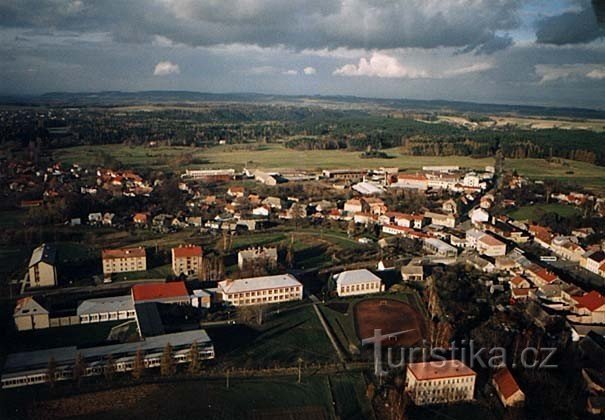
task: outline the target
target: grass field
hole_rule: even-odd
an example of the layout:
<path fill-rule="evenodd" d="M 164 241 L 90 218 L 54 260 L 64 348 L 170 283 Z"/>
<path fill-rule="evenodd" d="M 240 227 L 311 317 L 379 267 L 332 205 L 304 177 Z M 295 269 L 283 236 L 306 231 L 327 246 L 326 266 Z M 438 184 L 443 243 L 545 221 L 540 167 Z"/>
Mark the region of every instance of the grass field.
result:
<path fill-rule="evenodd" d="M 544 213 L 556 213 L 563 217 L 573 217 L 580 214 L 579 210 L 572 206 L 568 205 L 554 203 L 552 204 L 539 204 L 517 208 L 509 212 L 508 215 L 514 219 L 519 220 L 528 220 L 537 221 Z"/>
<path fill-rule="evenodd" d="M 299 357 L 308 363 L 321 363 L 337 361 L 334 351 L 318 319 L 311 306 L 305 306 L 293 309 L 284 309 L 283 313 L 277 314 L 258 329 L 243 325 L 234 325 L 215 327 L 208 327 L 207 331 L 215 344 L 219 362 L 240 367 L 248 368 L 296 366 Z"/>
<path fill-rule="evenodd" d="M 136 169 L 150 169 L 182 172 L 184 167 L 215 168 L 233 168 L 240 169 L 246 166 L 273 170 L 290 169 L 313 170 L 331 168 L 363 168 L 396 167 L 407 170 L 416 170 L 427 165 L 455 165 L 478 169 L 494 164 L 494 158 L 474 158 L 466 156 L 449 156 L 439 157 L 402 155 L 398 148 L 384 150 L 391 159 L 361 159 L 360 152 L 339 150 L 296 151 L 277 144 L 266 145 L 226 145 L 209 148 L 171 147 L 146 148 L 141 146 L 109 145 L 71 147 L 55 150 L 54 158 L 63 162 L 95 166 L 100 152 L 108 153 L 127 166 Z M 576 161 L 564 161 L 564 164 L 554 164 L 542 159 L 505 159 L 506 169 L 516 169 L 520 174 L 536 179 L 559 179 L 563 181 L 572 182 L 601 191 L 605 190 L 605 168 L 590 164 Z M 183 157 L 191 157 L 194 163 L 184 165 L 182 161 Z"/>

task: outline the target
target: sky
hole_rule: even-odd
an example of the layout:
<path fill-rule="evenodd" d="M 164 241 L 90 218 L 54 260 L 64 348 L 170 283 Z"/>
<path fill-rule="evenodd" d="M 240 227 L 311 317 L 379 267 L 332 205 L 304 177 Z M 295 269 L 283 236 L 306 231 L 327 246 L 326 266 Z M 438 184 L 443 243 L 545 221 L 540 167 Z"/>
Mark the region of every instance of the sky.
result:
<path fill-rule="evenodd" d="M 605 0 L 0 0 L 0 94 L 36 94 L 59 91 L 82 92 L 102 91 L 181 90 L 224 93 L 251 92 L 275 94 L 342 95 L 387 98 L 439 99 L 499 103 L 605 108 Z"/>

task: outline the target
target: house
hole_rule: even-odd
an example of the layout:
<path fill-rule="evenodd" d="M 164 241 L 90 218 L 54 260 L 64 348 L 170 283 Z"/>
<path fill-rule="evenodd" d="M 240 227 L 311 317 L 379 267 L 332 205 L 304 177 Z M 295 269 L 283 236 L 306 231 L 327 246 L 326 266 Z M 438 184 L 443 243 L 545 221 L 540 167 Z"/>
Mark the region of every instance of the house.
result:
<path fill-rule="evenodd" d="M 442 205 L 442 209 L 444 212 L 453 214 L 457 215 L 458 213 L 458 203 L 453 199 L 449 199 L 444 201 Z"/>
<path fill-rule="evenodd" d="M 190 304 L 191 302 L 190 295 L 183 281 L 178 282 L 160 283 L 146 283 L 134 285 L 131 289 L 132 299 L 135 304 L 150 302 L 169 304 Z"/>
<path fill-rule="evenodd" d="M 401 276 L 404 281 L 416 282 L 420 282 L 424 281 L 424 268 L 422 265 L 418 265 L 411 263 L 401 268 Z"/>
<path fill-rule="evenodd" d="M 236 306 L 263 305 L 281 303 L 291 301 L 303 300 L 303 286 L 292 274 L 281 274 L 279 275 L 238 279 L 234 280 L 228 279 L 218 283 L 218 289 L 223 301 Z"/>
<path fill-rule="evenodd" d="M 147 225 L 148 221 L 148 214 L 146 213 L 136 213 L 133 217 L 133 222 L 134 224 L 139 226 L 143 226 Z"/>
<path fill-rule="evenodd" d="M 424 226 L 425 216 L 420 214 L 414 214 L 398 213 L 394 218 L 394 220 L 397 225 L 416 229 L 420 229 Z"/>
<path fill-rule="evenodd" d="M 586 269 L 596 274 L 599 274 L 599 270 L 601 265 L 605 264 L 605 252 L 602 250 L 594 250 L 587 253 L 583 255 L 580 261 L 580 265 Z"/>
<path fill-rule="evenodd" d="M 103 217 L 102 213 L 89 213 L 88 216 L 88 220 L 89 224 L 94 225 L 98 225 L 102 223 Z"/>
<path fill-rule="evenodd" d="M 575 309 L 579 316 L 583 318 L 582 323 L 601 324 L 605 324 L 605 296 L 596 291 L 592 291 L 581 296 L 575 296 L 571 298 L 575 301 Z"/>
<path fill-rule="evenodd" d="M 263 205 L 255 208 L 252 210 L 252 214 L 256 216 L 268 217 L 270 215 L 270 211 L 271 211 L 269 207 Z"/>
<path fill-rule="evenodd" d="M 527 279 L 523 277 L 518 275 L 509 280 L 509 282 L 511 289 L 518 288 L 528 288 L 532 285 Z"/>
<path fill-rule="evenodd" d="M 456 219 L 455 215 L 451 214 L 444 214 L 432 212 L 426 212 L 423 216 L 431 220 L 431 223 L 435 225 L 449 227 L 454 228 L 456 224 Z"/>
<path fill-rule="evenodd" d="M 336 281 L 336 289 L 338 296 L 349 296 L 373 293 L 384 291 L 384 287 L 379 277 L 375 275 L 367 269 L 355 270 L 345 271 L 335 275 L 334 277 Z"/>
<path fill-rule="evenodd" d="M 115 214 L 113 213 L 108 213 L 108 212 L 103 214 L 102 225 L 105 226 L 112 226 L 113 224 L 113 220 L 115 216 Z"/>
<path fill-rule="evenodd" d="M 470 212 L 470 218 L 473 224 L 477 225 L 490 222 L 490 215 L 485 209 L 481 208 L 476 208 Z"/>
<path fill-rule="evenodd" d="M 520 301 L 524 301 L 528 300 L 531 294 L 532 293 L 536 291 L 536 287 L 519 287 L 517 288 L 511 288 L 511 299 L 513 302 Z"/>
<path fill-rule="evenodd" d="M 430 237 L 431 238 L 425 238 L 423 242 L 423 249 L 428 252 L 437 256 L 442 257 L 455 258 L 458 252 L 457 248 L 439 239 Z"/>
<path fill-rule="evenodd" d="M 269 196 L 271 197 L 266 197 L 261 203 L 263 206 L 267 206 L 272 209 L 282 210 L 282 203 L 280 198 L 279 197 L 275 197 Z"/>
<path fill-rule="evenodd" d="M 479 270 L 488 273 L 492 273 L 495 269 L 495 264 L 490 261 L 477 255 L 472 255 L 467 258 L 466 262 L 475 268 Z"/>
<path fill-rule="evenodd" d="M 201 246 L 187 245 L 185 246 L 181 246 L 171 249 L 172 261 L 172 269 L 174 274 L 178 276 L 183 275 L 201 277 L 202 271 L 202 265 L 203 251 Z"/>
<path fill-rule="evenodd" d="M 58 281 L 56 266 L 56 249 L 54 246 L 47 244 L 42 244 L 33 251 L 29 262 L 28 271 L 28 283 L 29 287 L 51 287 L 57 285 Z"/>
<path fill-rule="evenodd" d="M 371 197 L 367 198 L 362 198 L 367 207 L 369 212 L 374 215 L 381 215 L 386 213 L 388 209 L 384 202 L 380 198 Z"/>
<path fill-rule="evenodd" d="M 244 187 L 240 186 L 232 186 L 228 188 L 227 193 L 230 196 L 236 198 L 242 198 L 244 195 Z"/>
<path fill-rule="evenodd" d="M 407 174 L 403 173 L 398 175 L 397 182 L 390 185 L 393 188 L 398 188 L 415 189 L 419 190 L 424 191 L 428 189 L 428 178 L 423 174 Z"/>
<path fill-rule="evenodd" d="M 212 294 L 204 290 L 200 289 L 194 289 L 191 296 L 191 306 L 200 308 L 204 308 L 209 309 L 212 303 Z"/>
<path fill-rule="evenodd" d="M 542 267 L 536 264 L 532 264 L 527 267 L 525 272 L 530 278 L 533 283 L 539 287 L 550 284 L 552 284 L 559 280 L 557 275 Z"/>
<path fill-rule="evenodd" d="M 278 258 L 277 248 L 273 247 L 259 247 L 255 248 L 251 248 L 239 251 L 238 254 L 238 266 L 241 271 L 252 265 L 256 265 L 260 264 L 264 267 L 269 268 L 277 266 Z"/>
<path fill-rule="evenodd" d="M 478 252 L 485 255 L 493 257 L 506 255 L 506 244 L 503 242 L 488 234 L 483 234 L 477 241 L 476 247 Z"/>
<path fill-rule="evenodd" d="M 82 324 L 113 321 L 131 319 L 135 319 L 135 310 L 133 301 L 131 295 L 125 295 L 121 296 L 89 299 L 83 301 L 78 305 L 76 313 L 79 318 L 79 322 Z"/>
<path fill-rule="evenodd" d="M 443 361 L 437 361 L 414 363 L 407 364 L 405 390 L 415 404 L 420 406 L 431 404 L 439 404 L 473 400 L 476 376 L 476 373 L 462 362 L 457 360 L 447 360 Z"/>
<path fill-rule="evenodd" d="M 264 184 L 269 186 L 273 186 L 277 185 L 277 178 L 273 175 L 259 170 L 255 170 L 257 171 L 254 171 L 254 179 Z"/>
<path fill-rule="evenodd" d="M 102 250 L 102 255 L 103 273 L 106 274 L 126 272 L 147 271 L 146 260 L 146 250 L 142 247 L 137 248 L 111 249 L 106 249 Z"/>
<path fill-rule="evenodd" d="M 507 367 L 503 367 L 493 374 L 492 379 L 492 383 L 500 400 L 505 407 L 515 407 L 522 406 L 525 401 L 525 395 L 510 371 Z"/>
<path fill-rule="evenodd" d="M 20 331 L 43 329 L 49 328 L 50 325 L 49 320 L 49 312 L 32 297 L 25 297 L 18 300 L 13 313 L 13 317 L 16 329 Z"/>
<path fill-rule="evenodd" d="M 343 210 L 347 213 L 351 214 L 363 212 L 364 210 L 364 204 L 361 199 L 350 199 L 345 202 Z"/>

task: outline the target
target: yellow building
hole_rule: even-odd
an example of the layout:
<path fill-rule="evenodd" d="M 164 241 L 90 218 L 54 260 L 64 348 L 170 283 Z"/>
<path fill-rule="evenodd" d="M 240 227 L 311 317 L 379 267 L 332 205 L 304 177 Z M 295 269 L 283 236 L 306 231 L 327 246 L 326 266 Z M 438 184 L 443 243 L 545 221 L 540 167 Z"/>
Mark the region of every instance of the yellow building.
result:
<path fill-rule="evenodd" d="M 445 360 L 441 361 L 414 363 L 408 364 L 407 370 L 405 390 L 416 405 L 440 404 L 461 401 L 473 400 L 474 394 L 474 390 L 476 377 L 476 373 L 459 360 Z"/>
<path fill-rule="evenodd" d="M 49 328 L 49 312 L 32 297 L 26 297 L 18 300 L 13 314 L 15 325 L 18 331 L 41 329 Z"/>
<path fill-rule="evenodd" d="M 303 296 L 303 286 L 295 277 L 289 274 L 281 274 L 283 275 L 266 276 L 233 280 L 226 280 L 219 282 L 218 289 L 223 301 L 230 303 L 235 306 L 260 305 L 272 304 L 298 300 L 302 300 Z"/>
<path fill-rule="evenodd" d="M 57 285 L 57 272 L 55 264 L 56 254 L 56 250 L 53 246 L 46 244 L 42 244 L 32 252 L 32 255 L 29 264 L 28 270 L 30 287 L 49 287 Z"/>
<path fill-rule="evenodd" d="M 203 251 L 200 246 L 186 245 L 171 249 L 172 257 L 172 269 L 174 274 L 178 276 L 184 274 L 187 276 L 201 276 Z"/>
<path fill-rule="evenodd" d="M 127 272 L 145 271 L 147 269 L 146 264 L 146 251 L 142 246 L 137 248 L 113 249 L 106 249 L 102 251 L 103 274 Z"/>

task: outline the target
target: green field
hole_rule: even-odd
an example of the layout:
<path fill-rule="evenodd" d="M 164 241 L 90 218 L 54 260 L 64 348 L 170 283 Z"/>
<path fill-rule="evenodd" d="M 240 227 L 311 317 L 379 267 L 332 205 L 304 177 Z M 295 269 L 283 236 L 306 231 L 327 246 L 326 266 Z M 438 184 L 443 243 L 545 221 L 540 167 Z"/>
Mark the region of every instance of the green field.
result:
<path fill-rule="evenodd" d="M 46 418 L 58 415 L 73 419 L 105 419 L 126 418 L 141 419 L 164 418 L 168 419 L 185 418 L 232 419 L 275 419 L 308 420 L 337 419 L 348 420 L 373 418 L 372 408 L 365 395 L 365 383 L 361 374 L 351 373 L 334 374 L 329 377 L 305 372 L 299 385 L 296 377 L 252 378 L 230 378 L 228 388 L 225 380 L 211 379 L 199 379 L 165 383 L 140 385 L 119 389 L 87 393 L 75 396 L 49 399 L 36 402 L 26 401 L 25 396 L 8 402 L 13 410 L 21 403 L 27 405 L 31 418 Z"/>
<path fill-rule="evenodd" d="M 552 203 L 554 204 L 539 204 L 521 207 L 513 210 L 508 213 L 510 217 L 516 220 L 529 220 L 536 221 L 540 219 L 540 217 L 546 213 L 555 213 L 563 217 L 574 217 L 579 215 L 580 211 L 576 208 L 570 205 L 560 204 Z"/>
<path fill-rule="evenodd" d="M 54 158 L 62 162 L 94 166 L 98 164 L 100 152 L 107 153 L 116 158 L 126 166 L 142 170 L 164 170 L 182 172 L 184 167 L 207 168 L 236 168 L 251 167 L 275 170 L 284 169 L 318 170 L 317 169 L 398 167 L 405 170 L 416 170 L 428 165 L 455 165 L 477 169 L 494 164 L 494 158 L 474 158 L 467 156 L 444 156 L 440 157 L 403 155 L 398 148 L 383 150 L 392 158 L 386 159 L 361 159 L 359 151 L 333 150 L 300 151 L 286 148 L 278 143 L 265 145 L 229 145 L 207 148 L 185 147 L 168 147 L 148 148 L 141 146 L 109 145 L 79 146 L 54 150 Z M 564 160 L 562 164 L 551 163 L 544 159 L 505 159 L 505 168 L 518 171 L 522 175 L 537 179 L 558 179 L 571 182 L 601 191 L 605 189 L 605 168 L 583 162 Z M 193 159 L 192 164 L 182 164 L 183 157 Z"/>
<path fill-rule="evenodd" d="M 299 357 L 307 363 L 321 363 L 337 361 L 334 351 L 318 319 L 311 306 L 307 305 L 293 309 L 284 308 L 282 313 L 273 315 L 260 327 L 252 327 L 242 324 L 216 327 L 208 327 L 207 331 L 215 344 L 219 362 L 243 368 L 256 368 L 277 366 L 284 367 L 296 366 Z"/>

